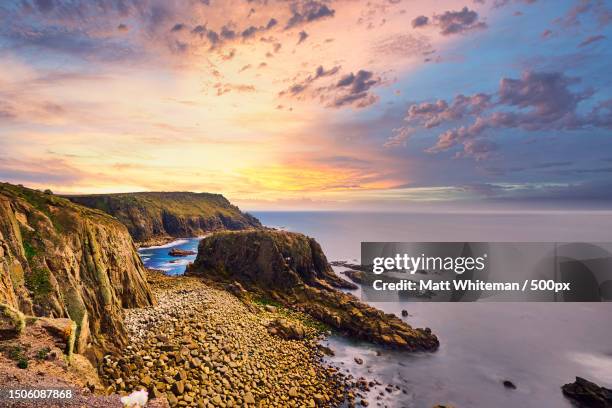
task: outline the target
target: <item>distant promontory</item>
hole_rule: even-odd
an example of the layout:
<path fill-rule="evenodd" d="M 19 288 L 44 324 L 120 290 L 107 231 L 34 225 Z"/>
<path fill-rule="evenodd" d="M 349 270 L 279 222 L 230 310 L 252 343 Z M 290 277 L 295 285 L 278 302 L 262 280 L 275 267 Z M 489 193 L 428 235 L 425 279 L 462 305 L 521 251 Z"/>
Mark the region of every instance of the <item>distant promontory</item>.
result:
<path fill-rule="evenodd" d="M 262 228 L 262 224 L 253 216 L 240 210 L 222 195 L 209 193 L 175 192 L 139 192 L 136 193 L 98 194 L 90 195 L 75 195 L 65 196 L 70 200 L 84 206 L 101 210 L 113 216 L 125 225 L 136 243 L 141 246 L 147 246 L 165 243 L 175 238 L 179 238 L 200 236 L 212 231 L 225 230 L 238 230 Z"/>

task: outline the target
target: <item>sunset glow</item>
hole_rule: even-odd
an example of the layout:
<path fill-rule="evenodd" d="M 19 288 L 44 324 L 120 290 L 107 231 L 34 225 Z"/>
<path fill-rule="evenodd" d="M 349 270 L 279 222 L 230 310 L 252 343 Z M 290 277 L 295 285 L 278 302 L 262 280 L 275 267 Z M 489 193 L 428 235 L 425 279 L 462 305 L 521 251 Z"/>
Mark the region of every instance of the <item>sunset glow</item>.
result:
<path fill-rule="evenodd" d="M 410 201 L 497 198 L 537 199 L 543 195 L 599 201 L 609 184 L 612 143 L 610 139 L 612 84 L 609 76 L 611 8 L 601 1 L 388 1 L 202 1 L 64 2 L 48 0 L 0 5 L 2 16 L 0 74 L 0 180 L 63 193 L 80 193 L 167 190 L 216 191 L 245 206 L 316 207 L 390 202 L 398 208 Z M 590 4 L 584 10 L 575 8 L 580 3 Z"/>

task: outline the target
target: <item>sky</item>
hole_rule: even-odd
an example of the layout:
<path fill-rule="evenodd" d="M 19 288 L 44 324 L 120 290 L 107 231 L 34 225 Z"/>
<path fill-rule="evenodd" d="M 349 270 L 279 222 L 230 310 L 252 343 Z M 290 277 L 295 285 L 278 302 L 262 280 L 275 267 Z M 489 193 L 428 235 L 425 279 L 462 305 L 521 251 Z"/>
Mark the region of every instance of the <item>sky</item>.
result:
<path fill-rule="evenodd" d="M 0 2 L 0 180 L 64 194 L 142 191 L 202 191 L 222 193 L 245 209 L 397 209 L 437 206 L 612 208 L 612 3 L 602 0 L 179 0 L 71 0 L 25 0 Z"/>

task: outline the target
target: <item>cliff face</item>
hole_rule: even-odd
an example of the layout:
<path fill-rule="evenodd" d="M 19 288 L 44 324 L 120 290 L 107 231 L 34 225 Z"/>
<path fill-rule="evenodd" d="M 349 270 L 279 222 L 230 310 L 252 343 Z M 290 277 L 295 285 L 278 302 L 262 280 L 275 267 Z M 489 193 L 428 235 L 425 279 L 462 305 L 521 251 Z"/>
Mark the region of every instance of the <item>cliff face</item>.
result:
<path fill-rule="evenodd" d="M 196 260 L 188 268 L 186 274 L 231 284 L 237 280 L 246 289 L 279 302 L 289 307 L 305 312 L 331 326 L 352 336 L 397 348 L 408 350 L 435 350 L 439 345 L 437 337 L 428 329 L 414 329 L 395 316 L 386 314 L 357 300 L 354 296 L 344 293 L 336 288 L 351 288 L 356 286 L 335 275 L 319 245 L 315 240 L 301 234 L 269 230 L 255 231 L 222 232 L 211 235 L 200 242 Z"/>
<path fill-rule="evenodd" d="M 71 196 L 66 197 L 76 203 L 92 208 L 101 210 L 117 218 L 127 227 L 134 240 L 143 244 L 149 244 L 171 237 L 189 237 L 198 236 L 208 232 L 220 230 L 236 230 L 256 228 L 262 228 L 261 223 L 254 217 L 241 211 L 220 194 L 180 192 L 145 192 L 143 193 L 109 194 L 95 195 Z"/>
<path fill-rule="evenodd" d="M 334 273 L 318 243 L 313 239 L 302 234 L 270 230 L 241 232 L 222 232 L 214 234 L 201 241 L 196 259 L 191 267 L 193 271 L 206 271 L 208 276 L 225 277 L 239 277 L 241 281 L 265 288 L 290 288 L 305 284 L 312 286 L 331 288 L 356 288 L 356 286 L 340 278 Z"/>
<path fill-rule="evenodd" d="M 5 303 L 29 315 L 71 318 L 77 325 L 77 352 L 85 352 L 89 342 L 99 348 L 105 348 L 124 345 L 127 339 L 122 316 L 122 307 L 142 307 L 155 303 L 146 280 L 146 273 L 126 228 L 121 223 L 104 213 L 77 205 L 63 198 L 0 182 L 0 303 Z"/>

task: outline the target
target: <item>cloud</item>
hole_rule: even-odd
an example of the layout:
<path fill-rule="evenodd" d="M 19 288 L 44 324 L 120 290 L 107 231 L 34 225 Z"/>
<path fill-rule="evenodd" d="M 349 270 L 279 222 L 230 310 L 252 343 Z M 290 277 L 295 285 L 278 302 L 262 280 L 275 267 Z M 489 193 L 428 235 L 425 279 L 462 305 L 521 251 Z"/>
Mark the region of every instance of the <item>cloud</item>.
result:
<path fill-rule="evenodd" d="M 478 21 L 479 17 L 477 12 L 476 12 L 465 7 L 459 11 L 447 11 L 439 15 L 434 15 L 433 19 L 435 24 L 437 24 L 441 30 L 441 35 L 448 35 L 461 33 L 477 29 L 487 28 L 486 23 Z"/>
<path fill-rule="evenodd" d="M 394 128 L 393 131 L 394 135 L 387 139 L 383 146 L 383 147 L 388 148 L 396 147 L 401 146 L 405 146 L 408 140 L 414 133 L 414 129 L 407 127 Z"/>
<path fill-rule="evenodd" d="M 612 9 L 607 6 L 605 0 L 580 0 L 577 5 L 568 10 L 568 12 L 562 17 L 555 20 L 556 23 L 566 28 L 570 27 L 581 26 L 581 18 L 586 15 L 591 15 L 598 23 L 600 27 L 606 26 L 612 22 Z"/>
<path fill-rule="evenodd" d="M 411 23 L 412 27 L 415 28 L 422 27 L 428 25 L 429 21 L 429 18 L 426 16 L 422 15 L 413 19 Z"/>
<path fill-rule="evenodd" d="M 365 107 L 374 103 L 379 99 L 374 95 L 369 92 L 370 88 L 380 83 L 380 79 L 374 77 L 372 72 L 364 70 L 359 70 L 356 74 L 352 73 L 345 75 L 332 87 L 328 88 L 329 91 L 337 92 L 328 106 L 337 107 L 341 107 L 347 105 L 354 105 L 357 107 Z"/>
<path fill-rule="evenodd" d="M 352 72 L 343 76 L 339 80 L 315 88 L 311 85 L 322 78 L 333 76 L 339 72 L 340 65 L 325 71 L 324 66 L 319 66 L 314 74 L 308 75 L 304 80 L 294 83 L 288 88 L 280 92 L 278 96 L 283 96 L 296 97 L 297 99 L 312 98 L 317 98 L 328 107 L 338 108 L 350 105 L 359 108 L 365 107 L 377 102 L 379 98 L 370 92 L 371 88 L 381 83 L 381 79 L 377 77 L 370 71 L 364 70 L 360 70 L 355 73 Z"/>
<path fill-rule="evenodd" d="M 431 19 L 423 15 L 418 16 L 411 21 L 412 28 L 419 28 L 431 25 L 433 25 L 439 28 L 441 34 L 446 36 L 449 35 L 458 34 L 478 29 L 483 29 L 487 27 L 486 23 L 479 20 L 479 16 L 477 12 L 466 7 L 458 11 L 446 11 L 441 14 L 434 14 Z"/>
<path fill-rule="evenodd" d="M 173 32 L 178 32 L 184 30 L 186 28 L 185 24 L 181 23 L 178 23 L 174 25 L 170 31 Z"/>
<path fill-rule="evenodd" d="M 325 4 L 318 1 L 309 0 L 301 4 L 294 4 L 292 7 L 292 15 L 286 24 L 285 29 L 290 29 L 297 26 L 325 18 L 330 18 L 334 16 L 335 10 L 331 9 Z"/>
<path fill-rule="evenodd" d="M 300 94 L 306 90 L 315 81 L 321 78 L 330 77 L 334 75 L 339 72 L 341 66 L 335 66 L 330 69 L 326 70 L 323 66 L 319 66 L 315 71 L 314 75 L 308 75 L 303 81 L 296 83 L 292 85 L 287 89 L 279 93 L 279 96 L 287 95 L 294 96 Z"/>
<path fill-rule="evenodd" d="M 216 89 L 217 96 L 221 96 L 227 93 L 231 92 L 246 93 L 255 92 L 256 90 L 253 85 L 243 84 L 219 83 L 217 83 L 212 86 Z"/>
<path fill-rule="evenodd" d="M 413 132 L 415 128 L 430 129 L 471 119 L 471 123 L 453 127 L 440 133 L 434 146 L 426 150 L 432 154 L 452 149 L 459 145 L 463 147 L 456 157 L 472 157 L 479 160 L 488 157 L 491 152 L 497 150 L 497 145 L 488 139 L 487 130 L 517 128 L 526 131 L 556 130 L 563 131 L 590 128 L 612 128 L 612 100 L 600 101 L 588 114 L 579 114 L 578 109 L 579 104 L 593 95 L 593 91 L 589 89 L 575 91 L 571 88 L 581 83 L 578 78 L 569 77 L 559 72 L 541 72 L 525 71 L 520 78 L 502 78 L 497 91 L 492 94 L 480 93 L 469 96 L 458 95 L 450 102 L 442 100 L 412 104 L 408 107 L 404 120 L 409 124 L 405 127 Z M 387 141 L 387 146 L 397 146 L 394 142 L 401 130 L 395 130 L 396 135 L 390 137 Z"/>
<path fill-rule="evenodd" d="M 550 29 L 545 29 L 541 34 L 541 38 L 546 39 L 551 37 L 553 33 Z"/>
<path fill-rule="evenodd" d="M 584 40 L 579 44 L 579 47 L 583 47 L 602 40 L 606 39 L 607 37 L 603 35 L 593 35 L 595 36 L 590 36 Z"/>
<path fill-rule="evenodd" d="M 299 34 L 299 39 L 297 44 L 300 44 L 308 38 L 308 33 L 304 31 L 301 31 Z"/>

